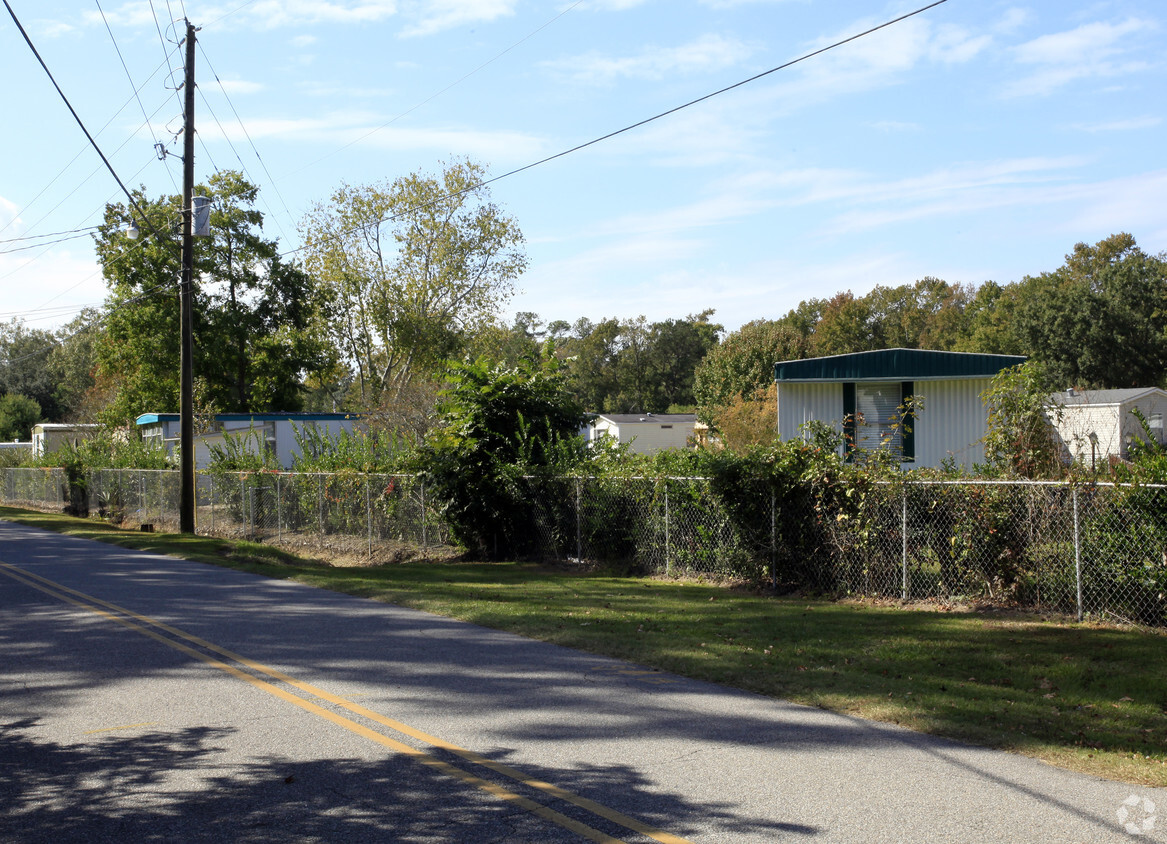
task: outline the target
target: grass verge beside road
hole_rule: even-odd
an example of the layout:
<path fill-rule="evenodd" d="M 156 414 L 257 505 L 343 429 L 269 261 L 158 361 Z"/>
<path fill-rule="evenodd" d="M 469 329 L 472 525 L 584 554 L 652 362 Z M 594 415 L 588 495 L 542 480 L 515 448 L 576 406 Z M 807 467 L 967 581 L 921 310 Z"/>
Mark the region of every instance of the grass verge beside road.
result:
<path fill-rule="evenodd" d="M 547 641 L 838 712 L 900 724 L 911 729 L 1029 755 L 1066 768 L 1141 785 L 1167 786 L 1167 637 L 1159 632 L 1079 624 L 1033 614 L 947 612 L 762 596 L 711 585 L 566 572 L 528 564 L 412 563 L 372 567 L 334 567 L 261 545 L 208 538 L 124 531 L 98 522 L 0 507 L 0 518 L 74 535 L 231 567 L 433 612 Z"/>

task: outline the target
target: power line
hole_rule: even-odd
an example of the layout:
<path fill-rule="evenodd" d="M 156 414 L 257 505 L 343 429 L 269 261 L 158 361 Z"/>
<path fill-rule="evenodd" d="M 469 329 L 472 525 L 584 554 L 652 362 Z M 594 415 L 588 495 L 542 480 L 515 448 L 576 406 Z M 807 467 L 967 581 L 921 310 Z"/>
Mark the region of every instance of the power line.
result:
<path fill-rule="evenodd" d="M 95 230 L 98 226 L 90 226 L 88 227 L 58 232 L 48 233 L 40 235 L 30 235 L 7 239 L 0 239 L 0 245 L 16 242 L 48 237 L 53 237 L 74 234 L 80 232 L 87 232 Z"/>
<path fill-rule="evenodd" d="M 17 252 L 46 247 L 88 236 L 88 231 L 61 237 L 56 240 L 16 247 L 9 249 L 0 250 L 0 255 L 4 255 L 13 254 Z"/>
<path fill-rule="evenodd" d="M 237 120 L 255 155 L 281 203 L 290 222 L 294 225 L 295 221 L 292 217 L 291 213 L 284 198 L 280 192 L 276 183 L 261 156 L 242 119 L 234 105 L 217 73 L 211 64 L 201 41 L 196 44 L 202 52 L 204 58 L 215 80 L 219 85 L 221 91 Z M 220 123 L 220 129 L 234 151 L 234 147 Z M 214 117 L 213 109 L 211 109 L 204 96 L 204 101 Z M 243 166 L 242 160 L 236 151 L 236 156 L 239 161 L 241 166 Z M 281 234 L 284 234 L 282 228 L 281 226 Z M 215 117 L 216 123 L 218 123 L 217 117 Z M 243 171 L 246 172 L 245 166 Z"/>
<path fill-rule="evenodd" d="M 164 60 L 168 70 L 168 79 L 173 85 L 174 73 L 174 69 L 170 62 L 171 52 L 166 45 L 167 43 L 162 31 L 154 5 L 153 0 L 149 0 L 149 5 L 159 39 L 164 52 L 165 59 Z M 177 97 L 178 88 L 176 85 L 174 89 Z M 180 111 L 182 101 L 179 97 Z"/>
<path fill-rule="evenodd" d="M 152 225 L 142 212 L 133 197 L 93 138 L 61 89 L 17 17 L 8 0 L 2 0 L 22 36 L 44 70 L 63 101 L 90 143 L 101 158 L 106 167 L 127 197 L 129 201 L 142 216 L 147 225 Z"/>
<path fill-rule="evenodd" d="M 775 67 L 670 109 L 523 166 L 516 168 L 494 177 L 486 179 L 449 194 L 436 198 L 380 220 L 358 226 L 340 233 L 345 234 L 396 220 L 408 213 L 470 192 L 543 165 L 608 140 L 726 93 L 860 39 L 941 5 L 948 0 L 936 0 L 927 5 L 798 57 Z M 282 257 L 304 251 L 305 245 L 281 254 Z"/>
<path fill-rule="evenodd" d="M 72 166 L 84 153 L 88 147 L 83 144 L 79 150 L 67 164 L 58 172 L 56 176 L 51 180 L 6 224 L 0 227 L 0 232 L 6 231 L 10 227 L 15 224 L 20 214 L 24 213 L 36 203 Z M 107 121 L 97 133 L 98 136 L 104 133 L 118 116 L 126 109 L 141 89 L 140 87 L 135 93 L 123 103 L 119 109 L 115 111 Z M 142 88 L 149 83 L 162 67 L 160 63 L 143 84 Z M 64 198 L 67 199 L 80 188 L 80 184 Z M 156 116 L 161 107 L 153 112 Z M 29 228 L 34 228 L 40 221 L 34 224 Z M 60 202 L 53 210 L 60 206 Z M 93 174 L 85 179 L 91 178 Z"/>
<path fill-rule="evenodd" d="M 288 174 L 294 175 L 308 169 L 381 131 L 447 92 L 482 70 L 536 35 L 582 4 L 586 0 L 578 0 L 546 22 L 488 60 L 440 90 L 376 128 Z"/>
<path fill-rule="evenodd" d="M 122 53 L 104 12 L 99 0 L 95 0 L 97 7 L 126 75 L 143 115 L 146 125 L 155 144 L 159 144 L 158 137 L 154 131 L 140 96 L 140 88 L 136 87 Z M 173 175 L 167 170 L 172 182 L 177 192 L 177 186 L 174 182 Z"/>

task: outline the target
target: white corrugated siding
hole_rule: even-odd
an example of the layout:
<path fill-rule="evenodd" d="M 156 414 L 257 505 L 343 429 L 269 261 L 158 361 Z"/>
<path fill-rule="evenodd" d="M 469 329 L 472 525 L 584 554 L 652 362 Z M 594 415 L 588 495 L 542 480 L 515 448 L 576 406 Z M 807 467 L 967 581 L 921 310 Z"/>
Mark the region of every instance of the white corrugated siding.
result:
<path fill-rule="evenodd" d="M 803 437 L 801 426 L 807 422 L 817 420 L 828 423 L 836 430 L 842 430 L 843 408 L 842 387 L 840 383 L 778 383 L 778 434 L 783 441 Z"/>
<path fill-rule="evenodd" d="M 990 385 L 990 378 L 947 381 L 916 381 L 914 387 L 916 396 L 922 397 L 923 408 L 915 425 L 915 467 L 939 467 L 944 459 L 950 456 L 960 465 L 967 467 L 984 462 L 984 450 L 982 439 L 986 433 L 987 411 L 979 395 Z"/>
<path fill-rule="evenodd" d="M 634 422 L 615 423 L 598 417 L 593 423 L 594 439 L 607 435 L 622 443 L 630 443 L 630 450 L 635 453 L 650 455 L 669 448 L 686 448 L 694 433 L 695 422 L 673 422 L 669 423 L 651 422 L 640 423 Z"/>
<path fill-rule="evenodd" d="M 950 454 L 957 464 L 969 467 L 984 460 L 983 437 L 986 431 L 987 412 L 979 395 L 991 384 L 989 379 L 918 381 L 914 384 L 915 395 L 922 397 L 923 408 L 914 426 L 916 459 L 906 467 L 938 467 Z M 817 383 L 778 383 L 778 431 L 781 439 L 788 440 L 802 437 L 801 426 L 812 419 L 826 422 L 841 431 L 843 412 L 842 387 L 840 382 Z"/>

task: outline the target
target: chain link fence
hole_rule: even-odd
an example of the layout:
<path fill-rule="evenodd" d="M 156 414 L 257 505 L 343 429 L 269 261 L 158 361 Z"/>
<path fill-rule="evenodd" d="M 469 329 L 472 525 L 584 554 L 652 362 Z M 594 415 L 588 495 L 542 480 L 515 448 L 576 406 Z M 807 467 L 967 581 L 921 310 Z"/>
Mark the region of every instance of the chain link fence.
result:
<path fill-rule="evenodd" d="M 273 543 L 283 547 L 317 549 L 352 557 L 364 557 L 373 562 L 452 551 L 448 527 L 427 496 L 425 486 L 417 477 L 408 475 L 336 474 L 306 474 L 271 472 L 247 472 L 239 473 L 198 473 L 196 522 L 199 533 Z"/>
<path fill-rule="evenodd" d="M 647 573 L 732 577 L 772 583 L 777 590 L 946 602 L 997 602 L 1150 625 L 1167 625 L 1167 488 L 1155 486 L 1073 485 L 1050 482 L 905 482 L 869 485 L 837 499 L 803 486 L 780 494 L 763 480 L 720 491 L 706 478 L 558 478 L 524 479 L 531 558 L 577 564 L 601 563 Z M 455 552 L 440 502 L 429 500 L 424 484 L 412 475 L 249 473 L 198 473 L 197 532 L 271 543 L 293 549 L 315 549 L 374 562 Z M 92 472 L 82 502 L 73 495 L 61 469 L 0 469 L 5 503 L 22 507 L 92 513 L 126 525 L 150 524 L 177 530 L 178 473 L 171 471 L 106 470 Z"/>

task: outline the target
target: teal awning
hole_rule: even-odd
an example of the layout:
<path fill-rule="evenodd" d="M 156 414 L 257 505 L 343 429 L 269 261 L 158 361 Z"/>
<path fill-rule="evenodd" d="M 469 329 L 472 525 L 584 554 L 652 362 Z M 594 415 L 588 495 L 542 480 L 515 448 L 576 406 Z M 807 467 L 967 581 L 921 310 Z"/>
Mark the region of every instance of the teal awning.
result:
<path fill-rule="evenodd" d="M 952 380 L 993 377 L 1003 369 L 1026 362 L 1025 356 L 984 354 L 896 348 L 775 363 L 774 376 L 777 382 L 815 382 Z"/>

